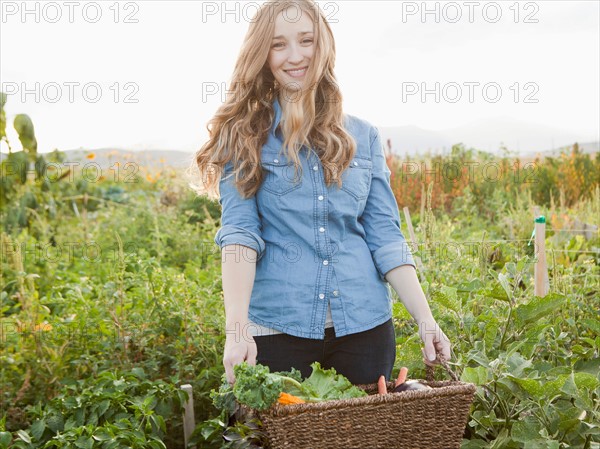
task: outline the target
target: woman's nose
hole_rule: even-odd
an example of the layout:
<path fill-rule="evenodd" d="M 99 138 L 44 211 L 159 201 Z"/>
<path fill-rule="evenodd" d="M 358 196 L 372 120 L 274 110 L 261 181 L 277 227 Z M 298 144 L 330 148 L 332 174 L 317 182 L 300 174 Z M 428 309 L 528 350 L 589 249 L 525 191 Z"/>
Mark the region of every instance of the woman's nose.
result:
<path fill-rule="evenodd" d="M 291 45 L 290 48 L 290 53 L 288 56 L 288 61 L 291 63 L 300 63 L 304 59 L 302 54 L 301 53 L 299 48 L 295 45 Z"/>

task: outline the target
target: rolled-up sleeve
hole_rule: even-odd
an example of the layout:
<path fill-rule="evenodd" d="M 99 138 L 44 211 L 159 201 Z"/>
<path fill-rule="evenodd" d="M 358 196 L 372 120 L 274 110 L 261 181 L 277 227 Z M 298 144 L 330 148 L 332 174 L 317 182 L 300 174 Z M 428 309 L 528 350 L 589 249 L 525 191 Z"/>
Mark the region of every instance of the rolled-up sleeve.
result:
<path fill-rule="evenodd" d="M 257 261 L 261 258 L 265 251 L 265 243 L 262 237 L 262 227 L 258 212 L 256 200 L 256 196 L 246 199 L 241 196 L 234 183 L 235 179 L 233 172 L 233 165 L 231 161 L 225 165 L 219 186 L 220 195 L 219 202 L 222 208 L 221 217 L 221 226 L 215 234 L 214 242 L 222 249 L 225 245 L 237 244 L 254 249 L 257 253 Z"/>
<path fill-rule="evenodd" d="M 390 184 L 390 171 L 387 165 L 378 128 L 372 127 L 370 144 L 373 167 L 371 185 L 364 211 L 359 219 L 365 231 L 367 244 L 371 253 L 376 267 L 382 280 L 386 281 L 385 274 L 393 268 L 404 265 L 411 265 L 417 269 L 409 245 L 401 231 L 400 223 L 399 208 Z"/>

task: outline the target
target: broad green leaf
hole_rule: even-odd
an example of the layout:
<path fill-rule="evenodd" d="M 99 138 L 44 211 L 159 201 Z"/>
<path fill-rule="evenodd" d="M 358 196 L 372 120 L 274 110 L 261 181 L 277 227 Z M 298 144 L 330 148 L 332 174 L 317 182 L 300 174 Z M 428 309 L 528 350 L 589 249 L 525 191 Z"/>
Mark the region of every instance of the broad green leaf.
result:
<path fill-rule="evenodd" d="M 488 447 L 488 443 L 487 442 L 483 440 L 475 439 L 467 440 L 463 439 L 460 448 L 463 449 L 484 449 Z"/>
<path fill-rule="evenodd" d="M 46 427 L 46 423 L 45 420 L 41 419 L 42 420 L 37 420 L 31 425 L 30 430 L 32 437 L 36 439 L 36 440 L 40 440 L 41 439 L 43 434 Z"/>
<path fill-rule="evenodd" d="M 525 442 L 523 449 L 560 449 L 559 441 L 549 440 L 539 439 L 534 441 Z"/>
<path fill-rule="evenodd" d="M 75 446 L 81 449 L 92 449 L 93 445 L 93 439 L 89 437 L 80 436 L 74 443 Z"/>
<path fill-rule="evenodd" d="M 564 374 L 559 376 L 555 379 L 545 382 L 542 387 L 544 396 L 548 398 L 553 398 L 560 394 L 560 390 L 568 376 Z"/>
<path fill-rule="evenodd" d="M 141 379 L 146 379 L 146 377 L 145 373 L 143 369 L 139 367 L 136 367 L 131 370 L 131 371 L 135 376 Z"/>
<path fill-rule="evenodd" d="M 535 419 L 530 417 L 528 417 L 523 420 L 514 422 L 512 426 L 511 433 L 512 439 L 518 442 L 524 443 L 540 438 L 540 431 L 542 427 L 541 423 Z"/>
<path fill-rule="evenodd" d="M 521 378 L 510 375 L 506 377 L 512 380 L 516 383 L 534 399 L 538 399 L 542 397 L 543 391 L 541 382 L 535 379 L 527 378 Z"/>
<path fill-rule="evenodd" d="M 25 442 L 27 443 L 31 443 L 32 442 L 31 437 L 26 431 L 22 430 L 17 430 L 16 432 L 20 439 Z"/>
<path fill-rule="evenodd" d="M 580 321 L 580 322 L 590 329 L 594 334 L 599 335 L 600 333 L 600 320 L 595 320 L 586 318 L 581 320 Z"/>
<path fill-rule="evenodd" d="M 488 381 L 488 374 L 489 370 L 482 366 L 474 368 L 470 367 L 466 367 L 463 371 L 461 375 L 461 381 L 475 384 L 476 385 L 485 385 Z"/>
<path fill-rule="evenodd" d="M 110 405 L 110 400 L 106 399 L 99 404 L 98 409 L 98 415 L 101 416 L 107 411 Z"/>
<path fill-rule="evenodd" d="M 485 285 L 478 279 L 473 279 L 473 280 L 468 283 L 469 284 L 464 284 L 462 283 L 457 285 L 457 291 L 460 292 L 472 292 L 480 289 L 484 287 Z"/>
<path fill-rule="evenodd" d="M 100 429 L 102 430 L 100 430 L 93 434 L 92 438 L 97 441 L 107 441 L 113 438 L 111 434 L 110 434 L 105 430 Z"/>
<path fill-rule="evenodd" d="M 460 308 L 460 303 L 457 297 L 456 293 L 456 289 L 449 287 L 444 286 L 439 290 L 434 292 L 432 300 L 441 305 L 447 309 L 451 310 L 459 314 Z"/>
<path fill-rule="evenodd" d="M 150 418 L 158 429 L 162 430 L 162 432 L 166 432 L 166 424 L 162 416 L 158 415 L 151 415 Z"/>
<path fill-rule="evenodd" d="M 507 367 L 510 374 L 516 377 L 522 377 L 525 369 L 530 368 L 532 364 L 531 360 L 526 359 L 516 352 L 509 356 L 506 361 Z"/>
<path fill-rule="evenodd" d="M 551 293 L 544 297 L 535 297 L 525 304 L 521 304 L 514 309 L 514 312 L 516 320 L 519 325 L 523 325 L 537 320 L 552 313 L 560 308 L 565 303 L 565 296 L 554 293 Z"/>
<path fill-rule="evenodd" d="M 9 432 L 4 431 L 0 431 L 0 447 L 5 448 L 7 448 L 9 443 L 12 441 L 12 434 Z"/>
<path fill-rule="evenodd" d="M 498 276 L 498 280 L 500 284 L 506 293 L 506 295 L 508 299 L 512 299 L 512 294 L 507 276 L 503 273 L 499 273 Z"/>
<path fill-rule="evenodd" d="M 564 383 L 560 390 L 561 391 L 567 395 L 577 397 L 579 393 L 577 386 L 575 382 L 574 375 L 572 372 L 571 375 L 570 375 L 566 378 Z"/>
<path fill-rule="evenodd" d="M 22 145 L 24 149 L 29 151 L 29 153 L 37 153 L 37 141 L 35 135 L 33 123 L 29 116 L 25 114 L 17 114 L 14 120 L 14 127 L 18 134 Z"/>

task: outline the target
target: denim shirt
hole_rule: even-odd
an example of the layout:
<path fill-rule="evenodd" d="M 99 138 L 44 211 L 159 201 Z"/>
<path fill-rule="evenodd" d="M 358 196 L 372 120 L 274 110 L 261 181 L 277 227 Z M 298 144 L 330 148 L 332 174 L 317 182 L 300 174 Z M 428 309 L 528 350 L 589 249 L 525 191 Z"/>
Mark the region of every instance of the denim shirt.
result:
<path fill-rule="evenodd" d="M 368 122 L 348 114 L 344 116 L 346 130 L 356 139 L 357 151 L 349 166 L 341 175 L 343 186 L 339 189 L 335 183 L 327 187 L 324 180 L 323 166 L 317 154 L 305 146 L 300 151 L 303 172 L 301 179 L 294 182 L 294 164 L 282 154 L 283 139 L 278 127 L 281 116 L 281 107 L 277 98 L 274 102 L 275 118 L 265 144 L 261 150 L 261 164 L 264 171 L 264 181 L 254 197 L 244 200 L 233 184 L 232 161 L 226 165 L 220 181 L 221 226 L 216 233 L 214 241 L 221 249 L 227 245 L 237 244 L 254 249 L 257 253 L 255 280 L 250 299 L 248 317 L 251 322 L 294 336 L 322 340 L 329 302 L 336 337 L 369 330 L 392 318 L 392 298 L 389 285 L 384 277 L 389 270 L 402 265 L 415 265 L 409 246 L 401 230 L 398 206 L 390 185 L 390 171 L 387 166 L 379 131 Z M 225 252 L 222 257 L 251 257 L 242 251 L 241 255 Z"/>

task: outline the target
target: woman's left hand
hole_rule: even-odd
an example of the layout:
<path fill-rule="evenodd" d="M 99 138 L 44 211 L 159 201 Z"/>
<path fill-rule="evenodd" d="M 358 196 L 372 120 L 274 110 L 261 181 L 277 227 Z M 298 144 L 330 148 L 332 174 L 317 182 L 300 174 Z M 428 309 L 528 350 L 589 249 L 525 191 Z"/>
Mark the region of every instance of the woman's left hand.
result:
<path fill-rule="evenodd" d="M 425 364 L 432 366 L 438 365 L 440 363 L 437 357 L 437 353 L 441 353 L 447 361 L 451 359 L 451 344 L 448 338 L 434 319 L 424 320 L 419 323 L 419 334 L 424 344 L 424 348 L 422 350 L 424 358 L 423 360 Z"/>

